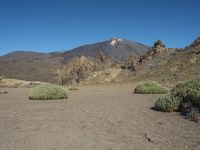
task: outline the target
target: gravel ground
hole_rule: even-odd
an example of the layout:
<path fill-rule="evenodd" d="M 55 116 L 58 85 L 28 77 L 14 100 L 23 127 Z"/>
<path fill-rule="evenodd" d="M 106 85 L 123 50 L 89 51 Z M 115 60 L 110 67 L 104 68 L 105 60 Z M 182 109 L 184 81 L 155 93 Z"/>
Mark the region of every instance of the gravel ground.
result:
<path fill-rule="evenodd" d="M 60 100 L 39 101 L 33 100 L 28 100 L 28 93 L 30 89 L 21 88 L 15 89 L 0 89 L 9 93 L 0 95 L 0 150 L 182 150 L 186 149 L 193 150 L 200 150 L 200 124 L 185 119 L 177 113 L 169 113 L 157 112 L 151 109 L 159 95 L 147 95 L 133 94 L 134 84 L 115 84 L 111 85 L 83 86 L 78 91 L 70 91 L 68 99 Z"/>

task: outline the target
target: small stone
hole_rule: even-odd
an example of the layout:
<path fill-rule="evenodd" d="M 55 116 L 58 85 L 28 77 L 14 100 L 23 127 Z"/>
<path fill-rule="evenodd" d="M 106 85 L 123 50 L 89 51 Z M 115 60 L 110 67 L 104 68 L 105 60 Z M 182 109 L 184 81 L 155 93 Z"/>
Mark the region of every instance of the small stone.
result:
<path fill-rule="evenodd" d="M 0 91 L 0 94 L 7 94 L 9 92 L 5 91 Z"/>

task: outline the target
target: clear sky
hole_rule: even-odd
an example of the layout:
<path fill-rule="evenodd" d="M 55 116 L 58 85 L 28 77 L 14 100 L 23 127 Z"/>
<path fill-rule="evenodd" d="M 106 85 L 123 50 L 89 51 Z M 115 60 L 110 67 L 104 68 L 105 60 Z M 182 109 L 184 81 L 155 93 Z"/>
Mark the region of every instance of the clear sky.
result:
<path fill-rule="evenodd" d="M 160 39 L 165 43 L 167 47 L 184 47 L 200 36 L 200 0 L 0 0 L 0 55 L 2 55 L 15 50 L 21 50 L 47 52 L 62 50 L 68 50 L 84 44 L 88 44 L 109 39 L 115 37 L 124 38 L 151 46 L 155 40 Z"/>

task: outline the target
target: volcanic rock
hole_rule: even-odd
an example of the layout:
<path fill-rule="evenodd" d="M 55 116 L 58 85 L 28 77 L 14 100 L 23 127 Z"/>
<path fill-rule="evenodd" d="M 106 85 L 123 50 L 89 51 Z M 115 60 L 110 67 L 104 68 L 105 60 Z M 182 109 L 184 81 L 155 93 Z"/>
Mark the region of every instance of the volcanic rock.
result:
<path fill-rule="evenodd" d="M 124 65 L 121 66 L 122 69 L 128 69 L 134 71 L 136 71 L 138 64 L 137 55 L 136 57 L 135 53 L 131 53 Z"/>
<path fill-rule="evenodd" d="M 79 57 L 72 58 L 69 62 L 68 61 L 62 70 L 60 72 L 61 79 L 61 83 L 62 85 L 67 84 L 67 85 L 71 84 L 80 83 L 80 81 L 86 79 L 96 68 L 96 66 L 94 62 L 87 57 L 83 56 Z"/>
<path fill-rule="evenodd" d="M 157 40 L 154 44 L 151 50 L 146 52 L 146 54 L 144 54 L 144 55 L 140 57 L 139 62 L 142 63 L 146 62 L 147 61 L 152 60 L 156 55 L 157 57 L 157 53 L 158 54 L 168 49 L 164 47 L 166 46 L 160 41 L 162 40 Z"/>

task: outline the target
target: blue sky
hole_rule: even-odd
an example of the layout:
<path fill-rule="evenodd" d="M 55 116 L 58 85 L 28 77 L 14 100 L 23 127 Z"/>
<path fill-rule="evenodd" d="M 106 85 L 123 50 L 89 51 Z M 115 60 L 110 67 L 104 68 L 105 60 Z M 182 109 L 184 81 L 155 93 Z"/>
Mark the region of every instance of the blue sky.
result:
<path fill-rule="evenodd" d="M 84 44 L 88 44 L 109 39 L 113 37 L 117 37 L 124 38 L 151 46 L 155 40 L 160 39 L 165 43 L 167 47 L 184 47 L 200 36 L 200 0 L 167 0 L 163 1 L 159 0 L 96 0 L 0 0 L 0 55 L 2 55 L 15 50 L 21 50 L 47 52 L 62 50 L 68 50 Z"/>

